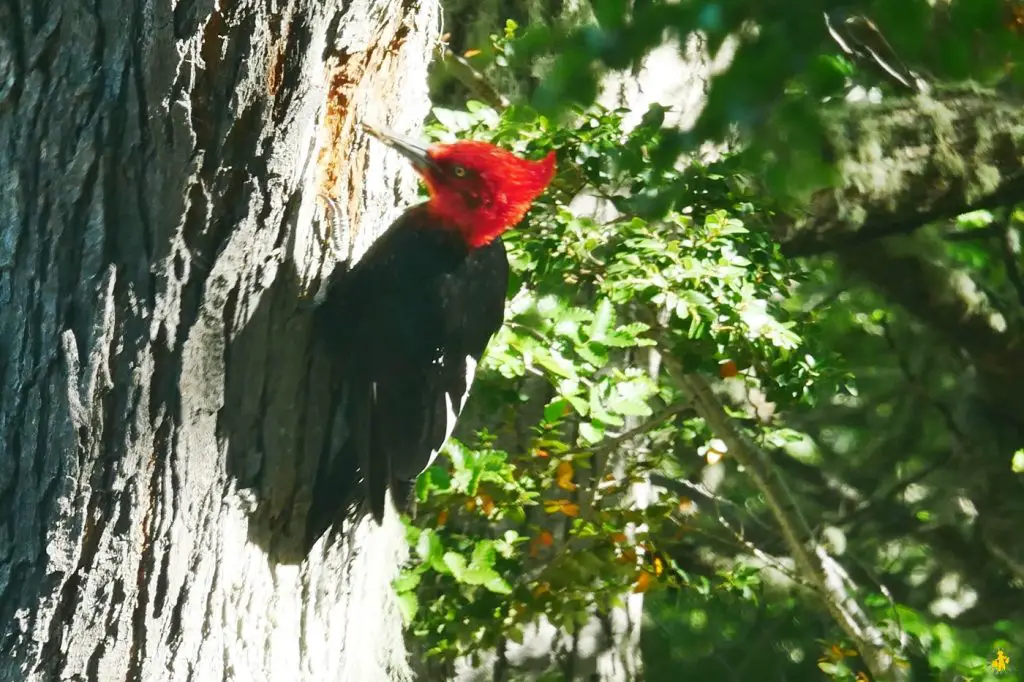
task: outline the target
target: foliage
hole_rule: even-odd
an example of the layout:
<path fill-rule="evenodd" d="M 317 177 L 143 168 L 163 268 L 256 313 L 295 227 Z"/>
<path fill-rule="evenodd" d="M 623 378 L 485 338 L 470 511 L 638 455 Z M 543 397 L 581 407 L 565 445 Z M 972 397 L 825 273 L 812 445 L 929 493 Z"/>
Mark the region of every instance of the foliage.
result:
<path fill-rule="evenodd" d="M 914 676 L 959 674 L 973 680 L 1012 679 L 1013 671 L 992 668 L 1000 651 L 1024 657 L 1024 613 L 1005 599 L 1020 588 L 994 583 L 989 569 L 964 554 L 972 539 L 971 498 L 937 471 L 966 440 L 951 406 L 962 396 L 963 367 L 955 351 L 878 293 L 849 284 L 834 258 L 798 262 L 784 256 L 769 227 L 778 214 L 834 180 L 836 171 L 820 153 L 820 115 L 857 83 L 891 89 L 838 54 L 822 28 L 821 15 L 832 3 L 671 2 L 594 1 L 595 24 L 568 29 L 508 26 L 480 56 L 495 68 L 509 68 L 547 53 L 558 57 L 531 101 L 499 111 L 472 100 L 462 109 L 435 108 L 429 132 L 437 141 L 474 136 L 535 156 L 556 149 L 560 175 L 521 228 L 505 237 L 513 269 L 505 327 L 492 342 L 475 384 L 471 413 L 447 455 L 417 481 L 418 513 L 407 529 L 416 558 L 396 584 L 411 631 L 431 656 L 447 661 L 517 640 L 540 615 L 568 632 L 640 592 L 645 596 L 644 660 L 650 679 L 868 679 L 859 654 L 794 572 L 761 492 L 693 408 L 673 372 L 712 374 L 734 421 L 767 453 L 812 520 L 816 536 L 857 578 L 856 596 Z M 899 52 L 939 78 L 1013 81 L 1021 47 L 1003 2 L 955 2 L 938 9 L 918 1 L 845 3 L 847 13 L 863 9 L 879 22 Z M 711 49 L 755 21 L 730 69 L 715 79 L 698 125 L 686 134 L 664 127 L 665 108 L 653 105 L 636 128 L 624 125 L 625 112 L 593 104 L 602 69 L 629 66 L 660 41 L 662 26 L 681 38 L 700 27 Z M 959 237 L 942 244 L 942 256 L 984 279 L 995 291 L 1013 292 L 1013 269 L 984 244 Z M 703 141 L 726 139 L 732 130 L 745 142 L 743 149 L 712 163 L 676 161 Z M 983 211 L 964 215 L 950 228 L 959 233 L 990 228 L 1000 216 Z M 663 482 L 691 482 L 651 497 L 650 477 Z M 975 35 L 988 30 L 982 51 Z M 1001 466 L 1010 475 L 1010 451 Z"/>
<path fill-rule="evenodd" d="M 561 206 L 564 195 L 557 190 L 533 212 L 528 228 L 506 238 L 514 273 L 506 326 L 491 343 L 474 393 L 513 407 L 527 398 L 512 387 L 529 377 L 542 379 L 549 395 L 521 450 L 513 454 L 455 446 L 452 476 L 432 467 L 418 482 L 421 512 L 446 523 L 411 531 L 422 561 L 404 587 L 418 587 L 420 605 L 429 602 L 429 616 L 420 612 L 416 633 L 435 641 L 430 651 L 452 655 L 495 644 L 494 621 L 507 625 L 499 635 L 516 639 L 518 630 L 542 613 L 558 626 L 570 628 L 589 619 L 593 607 L 608 608 L 632 591 L 645 591 L 653 584 L 684 585 L 690 578 L 661 553 L 658 538 L 676 531 L 669 519 L 679 501 L 661 501 L 637 510 L 628 490 L 650 469 L 679 468 L 671 453 L 677 444 L 694 449 L 709 439 L 700 421 L 680 414 L 678 391 L 627 360 L 656 345 L 655 338 L 717 371 L 719 360 L 777 370 L 773 391 L 805 395 L 814 375 L 807 357 L 794 353 L 801 343 L 789 324 L 773 317 L 791 276 L 770 241 L 746 229 L 740 217 L 751 214 L 751 205 L 732 199 L 734 215 L 703 201 L 695 211 L 675 212 L 656 224 L 628 215 L 603 224 Z M 644 166 L 644 149 L 653 136 L 649 125 L 623 132 L 620 113 L 591 109 L 576 129 L 554 128 L 545 118 L 514 107 L 501 116 L 473 102 L 466 115 L 435 111 L 449 125 L 470 124 L 459 132 L 521 147 L 528 154 L 556 148 L 563 166 L 579 168 L 587 186 L 608 190 L 632 183 Z M 455 553 L 467 554 L 479 534 L 493 534 L 498 529 L 503 580 L 461 580 L 449 561 Z M 640 420 L 646 437 L 664 443 L 668 450 L 631 461 L 619 475 L 606 470 L 605 458 L 594 458 Z M 717 192 L 726 206 L 731 198 L 722 178 L 703 171 L 691 179 L 695 193 Z M 543 516 L 566 518 L 557 539 Z M 430 589 L 422 587 L 427 572 L 436 580 Z M 674 170 L 660 174 L 667 182 L 679 178 Z M 486 591 L 513 598 L 481 598 Z"/>

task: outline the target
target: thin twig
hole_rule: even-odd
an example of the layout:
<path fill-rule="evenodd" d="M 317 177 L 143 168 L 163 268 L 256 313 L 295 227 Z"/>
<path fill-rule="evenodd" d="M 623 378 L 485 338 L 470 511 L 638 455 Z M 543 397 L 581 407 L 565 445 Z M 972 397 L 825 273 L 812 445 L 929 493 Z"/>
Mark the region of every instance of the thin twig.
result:
<path fill-rule="evenodd" d="M 743 507 L 708 490 L 705 486 L 683 479 L 673 478 L 652 472 L 649 477 L 650 482 L 656 486 L 662 487 L 680 497 L 684 496 L 696 502 L 698 507 L 703 504 L 713 507 L 718 518 L 723 520 L 726 509 L 735 517 L 737 522 L 742 522 L 744 517 L 748 518 L 766 532 L 774 534 L 775 530 L 756 515 L 751 513 Z"/>
<path fill-rule="evenodd" d="M 726 443 L 730 456 L 743 467 L 763 496 L 767 506 L 773 515 L 799 571 L 821 597 L 828 611 L 853 642 L 876 680 L 905 680 L 907 673 L 895 664 L 895 657 L 886 644 L 883 635 L 842 583 L 835 580 L 835 574 L 822 560 L 828 555 L 819 544 L 814 542 L 810 528 L 784 481 L 774 473 L 766 454 L 738 427 L 703 376 L 685 371 L 680 361 L 669 353 L 664 353 L 665 364 L 672 378 L 692 399 L 697 412 L 705 421 L 712 432 Z"/>
<path fill-rule="evenodd" d="M 558 456 L 565 456 L 585 454 L 593 454 L 614 449 L 624 442 L 649 432 L 664 424 L 670 418 L 694 409 L 689 400 L 676 403 L 666 408 L 645 422 L 616 436 L 604 439 L 593 447 L 573 449 L 562 452 Z"/>
<path fill-rule="evenodd" d="M 550 339 L 546 337 L 538 330 L 518 322 L 513 321 L 509 321 L 505 323 L 509 328 L 518 330 L 530 335 L 531 336 L 545 344 L 550 343 Z"/>
<path fill-rule="evenodd" d="M 465 58 L 457 54 L 446 45 L 441 49 L 443 58 L 452 62 L 457 66 L 452 69 L 454 76 L 484 102 L 500 112 L 510 106 L 509 100 L 505 97 L 488 81 L 486 77 Z"/>
<path fill-rule="evenodd" d="M 893 333 L 890 317 L 885 317 L 881 322 L 883 337 L 890 350 L 895 356 L 899 369 L 912 388 L 920 387 L 920 381 L 911 368 L 909 360 L 905 354 L 900 351 Z M 951 409 L 941 401 L 933 399 L 928 401 L 931 405 L 941 416 L 955 442 L 965 451 L 970 450 L 967 435 L 962 432 Z"/>

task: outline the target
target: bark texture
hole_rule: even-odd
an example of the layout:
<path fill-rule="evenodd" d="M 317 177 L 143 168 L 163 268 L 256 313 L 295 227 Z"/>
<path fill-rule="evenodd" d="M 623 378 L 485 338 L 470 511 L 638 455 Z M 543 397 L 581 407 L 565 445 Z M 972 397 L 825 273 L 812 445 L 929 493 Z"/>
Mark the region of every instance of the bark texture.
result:
<path fill-rule="evenodd" d="M 789 254 L 807 255 L 860 244 L 885 236 L 912 232 L 924 224 L 976 209 L 1001 206 L 1024 201 L 1024 115 L 1019 99 L 969 86 L 939 89 L 932 95 L 888 99 L 879 104 L 851 103 L 824 111 L 823 158 L 835 163 L 838 173 L 833 187 L 814 192 L 804 213 L 794 218 L 788 216 L 778 222 L 778 235 Z"/>
<path fill-rule="evenodd" d="M 319 543 L 307 560 L 300 551 L 305 510 L 318 461 L 337 446 L 336 393 L 328 367 L 308 342 L 309 316 L 299 300 L 334 265 L 313 234 L 318 190 L 346 198 L 350 241 L 358 253 L 396 214 L 412 197 L 414 181 L 407 167 L 353 131 L 361 118 L 409 130 L 426 113 L 426 68 L 438 31 L 437 3 L 380 0 L 251 2 L 105 0 L 95 3 L 0 2 L 0 383 L 0 680 L 388 680 L 409 678 L 399 619 L 389 586 L 405 547 L 393 516 L 379 530 L 363 524 Z"/>

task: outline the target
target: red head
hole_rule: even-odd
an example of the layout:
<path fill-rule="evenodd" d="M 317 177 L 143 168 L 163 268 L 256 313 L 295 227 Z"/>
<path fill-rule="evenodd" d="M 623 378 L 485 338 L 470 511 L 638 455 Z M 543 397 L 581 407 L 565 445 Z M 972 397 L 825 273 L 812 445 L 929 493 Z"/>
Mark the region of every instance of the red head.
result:
<path fill-rule="evenodd" d="M 503 149 L 484 142 L 468 140 L 436 145 L 427 148 L 405 139 L 364 125 L 365 130 L 409 158 L 426 183 L 430 196 L 428 210 L 441 224 L 458 230 L 470 246 L 477 247 L 487 244 L 520 221 L 536 197 L 544 191 L 553 176 L 555 159 L 553 151 L 540 161 L 522 159 Z"/>

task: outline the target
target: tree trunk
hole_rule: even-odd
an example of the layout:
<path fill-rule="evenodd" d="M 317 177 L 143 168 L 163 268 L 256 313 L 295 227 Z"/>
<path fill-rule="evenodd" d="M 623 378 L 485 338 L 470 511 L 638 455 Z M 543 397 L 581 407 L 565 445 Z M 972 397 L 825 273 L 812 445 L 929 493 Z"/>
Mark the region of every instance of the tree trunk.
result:
<path fill-rule="evenodd" d="M 317 191 L 342 196 L 360 250 L 397 215 L 397 207 L 409 203 L 415 183 L 404 165 L 354 132 L 359 118 L 411 129 L 426 111 L 426 69 L 438 29 L 437 4 L 360 0 L 347 3 L 105 0 L 93 3 L 4 0 L 0 4 L 0 383 L 0 680 L 388 680 L 409 678 L 399 618 L 389 587 L 405 549 L 399 524 L 390 516 L 381 530 L 366 523 L 317 544 L 307 559 L 302 547 L 305 510 L 319 459 L 335 447 L 336 385 L 308 338 L 309 314 L 299 300 L 332 265 L 314 234 Z"/>

